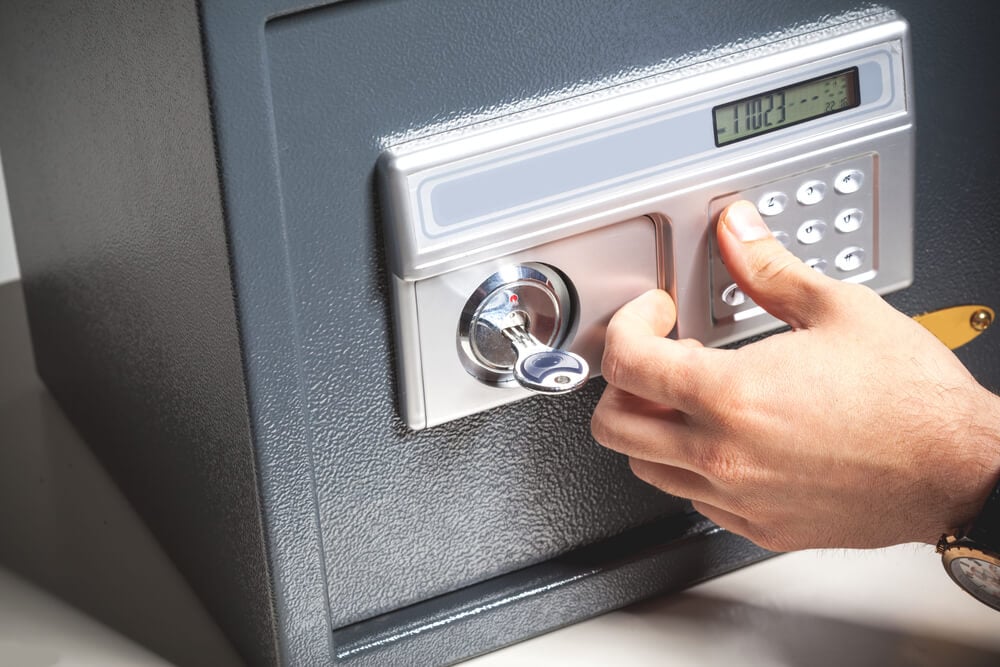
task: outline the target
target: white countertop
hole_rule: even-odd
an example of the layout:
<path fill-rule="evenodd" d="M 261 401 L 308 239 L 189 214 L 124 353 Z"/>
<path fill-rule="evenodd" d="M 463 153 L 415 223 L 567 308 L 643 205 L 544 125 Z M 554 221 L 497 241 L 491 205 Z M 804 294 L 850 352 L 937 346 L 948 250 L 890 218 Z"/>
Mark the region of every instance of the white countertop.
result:
<path fill-rule="evenodd" d="M 553 664 L 655 666 L 758 665 L 762 666 L 953 665 L 1000 665 L 1000 615 L 959 590 L 948 578 L 931 546 L 904 545 L 877 551 L 809 551 L 783 555 L 715 579 L 678 594 L 641 603 L 471 661 L 470 667 Z"/>
<path fill-rule="evenodd" d="M 240 664 L 228 643 L 35 376 L 18 285 L 0 285 L 0 667 L 203 664 L 221 667 Z M 634 605 L 467 662 L 474 667 L 525 665 L 709 666 L 714 665 L 808 666 L 843 665 L 1000 665 L 1000 615 L 969 597 L 949 580 L 931 546 L 905 545 L 878 551 L 808 551 L 780 556 L 673 595 Z"/>

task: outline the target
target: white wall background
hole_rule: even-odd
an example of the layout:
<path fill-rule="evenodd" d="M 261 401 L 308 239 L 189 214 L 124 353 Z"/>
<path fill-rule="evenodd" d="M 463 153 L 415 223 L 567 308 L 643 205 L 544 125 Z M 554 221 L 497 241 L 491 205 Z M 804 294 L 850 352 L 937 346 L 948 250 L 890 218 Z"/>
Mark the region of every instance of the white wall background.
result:
<path fill-rule="evenodd" d="M 2 176 L 2 162 L 0 162 L 0 284 L 18 279 L 19 271 L 14 246 L 14 241 L 11 226 L 5 182 Z"/>

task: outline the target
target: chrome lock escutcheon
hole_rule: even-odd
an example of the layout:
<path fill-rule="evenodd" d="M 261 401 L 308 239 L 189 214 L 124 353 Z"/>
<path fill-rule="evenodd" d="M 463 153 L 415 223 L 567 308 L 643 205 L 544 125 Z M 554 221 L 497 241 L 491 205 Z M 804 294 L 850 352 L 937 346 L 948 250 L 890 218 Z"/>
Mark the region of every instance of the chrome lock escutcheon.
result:
<path fill-rule="evenodd" d="M 467 371 L 482 382 L 497 386 L 521 386 L 533 392 L 552 394 L 569 393 L 583 386 L 589 377 L 589 365 L 580 355 L 558 348 L 567 342 L 572 328 L 574 296 L 566 280 L 552 267 L 537 262 L 508 266 L 488 277 L 468 299 L 461 315 L 458 330 L 458 347 L 462 362 Z"/>

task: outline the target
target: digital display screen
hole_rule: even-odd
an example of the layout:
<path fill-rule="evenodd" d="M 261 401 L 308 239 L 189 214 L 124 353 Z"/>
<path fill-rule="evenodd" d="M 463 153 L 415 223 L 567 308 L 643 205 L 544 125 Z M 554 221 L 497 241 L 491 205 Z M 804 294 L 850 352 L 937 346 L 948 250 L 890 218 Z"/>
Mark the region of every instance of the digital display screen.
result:
<path fill-rule="evenodd" d="M 811 120 L 857 107 L 860 103 L 858 71 L 856 67 L 829 75 L 816 78 L 722 105 L 713 108 L 715 136 L 715 144 L 719 147 Z"/>

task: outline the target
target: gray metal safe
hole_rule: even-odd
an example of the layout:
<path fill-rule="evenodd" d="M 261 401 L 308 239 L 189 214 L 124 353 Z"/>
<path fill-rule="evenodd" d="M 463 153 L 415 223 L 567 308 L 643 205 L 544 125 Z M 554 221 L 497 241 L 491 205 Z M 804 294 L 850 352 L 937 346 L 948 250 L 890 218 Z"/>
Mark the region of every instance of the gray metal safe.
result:
<path fill-rule="evenodd" d="M 536 115 L 694 71 L 709 74 L 761 49 L 775 53 L 811 45 L 852 26 L 891 20 L 883 6 L 827 0 L 801 2 L 370 0 L 329 3 L 282 1 L 5 2 L 0 8 L 0 137 L 38 371 L 250 664 L 447 664 L 662 592 L 675 590 L 763 558 L 768 554 L 693 514 L 687 505 L 633 480 L 623 459 L 598 447 L 589 436 L 589 416 L 603 386 L 598 378 L 572 396 L 527 398 L 413 430 L 402 417 L 394 334 L 401 312 L 389 294 L 395 270 L 385 251 L 389 195 L 376 173 L 380 155 L 496 126 L 519 114 Z M 887 298 L 910 315 L 969 302 L 998 307 L 1000 229 L 992 220 L 999 203 L 1000 135 L 995 3 L 900 0 L 891 6 L 910 23 L 904 111 L 920 119 L 907 196 L 866 189 L 867 205 L 905 212 L 913 231 L 878 252 L 902 256 L 913 285 Z M 987 387 L 1000 385 L 997 337 L 983 336 L 958 354 Z M 830 174 L 876 168 L 871 160 L 829 164 Z M 739 191 L 764 196 L 745 182 Z"/>

